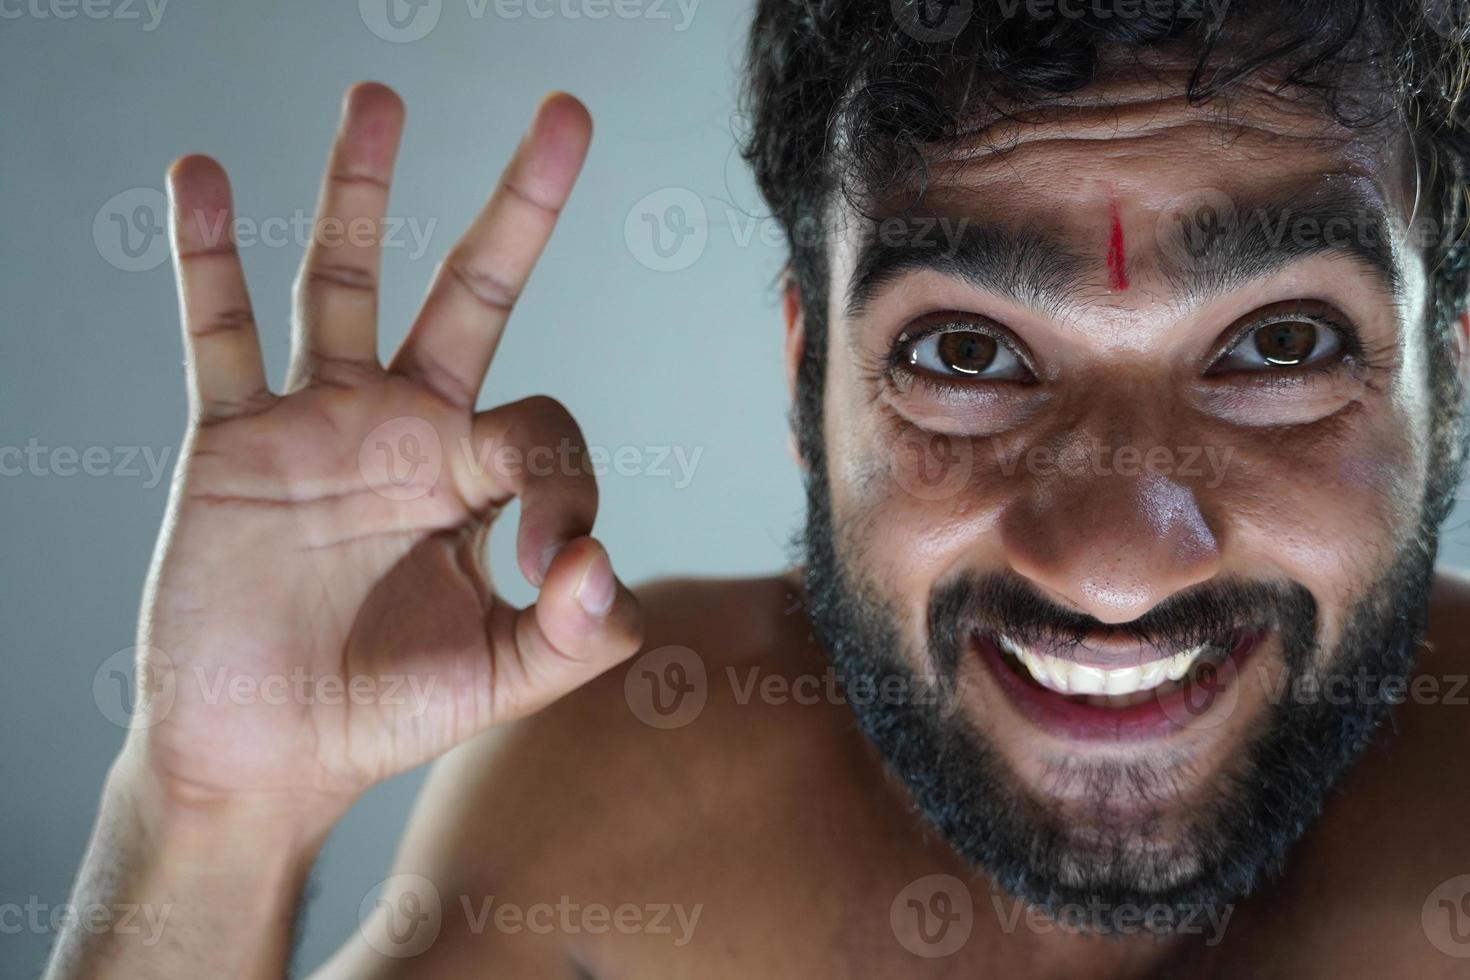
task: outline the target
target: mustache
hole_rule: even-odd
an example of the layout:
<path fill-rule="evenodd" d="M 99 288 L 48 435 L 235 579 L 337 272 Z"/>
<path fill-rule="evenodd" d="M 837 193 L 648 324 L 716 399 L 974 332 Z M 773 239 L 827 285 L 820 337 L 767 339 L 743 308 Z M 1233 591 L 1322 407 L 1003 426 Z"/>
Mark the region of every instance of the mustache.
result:
<path fill-rule="evenodd" d="M 1299 583 L 1228 580 L 1206 582 L 1170 596 L 1133 621 L 1112 625 L 1049 600 L 1016 575 L 994 573 L 982 576 L 963 575 L 944 582 L 932 593 L 928 608 L 930 647 L 942 669 L 956 666 L 972 632 L 1001 633 L 1021 643 L 1084 644 L 1090 635 L 1106 635 L 1168 652 L 1223 640 L 1239 628 L 1262 627 L 1278 630 L 1289 658 L 1305 657 L 1313 648 L 1317 629 L 1317 603 L 1309 591 Z"/>

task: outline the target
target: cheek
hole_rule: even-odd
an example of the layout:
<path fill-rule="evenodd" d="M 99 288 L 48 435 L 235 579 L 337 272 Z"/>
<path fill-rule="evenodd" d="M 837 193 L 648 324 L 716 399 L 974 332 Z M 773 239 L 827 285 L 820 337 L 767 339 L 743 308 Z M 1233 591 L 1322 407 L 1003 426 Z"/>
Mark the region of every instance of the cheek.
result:
<path fill-rule="evenodd" d="M 845 563 L 889 599 L 899 603 L 912 627 L 921 630 L 932 589 L 950 573 L 962 567 L 973 569 L 998 565 L 1004 558 L 992 544 L 1004 503 L 1005 481 L 988 440 L 943 436 L 889 416 L 864 418 L 860 424 L 850 418 L 838 425 L 828 425 L 829 477 L 838 550 Z"/>
<path fill-rule="evenodd" d="M 1367 411 L 1360 407 L 1333 419 L 1266 437 L 1249 434 L 1235 438 L 1235 459 L 1209 505 L 1228 529 L 1227 550 L 1242 575 L 1262 575 L 1269 568 L 1308 587 L 1322 605 L 1325 619 L 1383 574 L 1417 531 L 1424 486 L 1423 451 L 1411 425 L 1398 415 L 1369 420 Z"/>
<path fill-rule="evenodd" d="M 1216 485 L 1195 487 L 1210 526 L 1220 530 L 1224 574 L 1258 579 L 1280 575 L 1307 586 L 1323 605 L 1324 618 L 1383 573 L 1417 530 L 1424 485 L 1423 450 L 1410 419 L 1388 413 L 1373 421 L 1362 407 L 1316 424 L 1288 430 L 1193 434 L 1179 443 L 1229 448 Z M 1049 485 L 1006 471 L 1020 465 L 1015 449 L 1002 440 L 946 437 L 885 416 L 866 416 L 858 425 L 849 414 L 841 425 L 828 425 L 829 471 L 839 550 L 845 560 L 920 624 L 931 589 L 954 570 L 1005 567 L 1000 521 L 1019 493 L 1046 495 Z M 1094 492 L 1117 492 L 1100 485 Z"/>

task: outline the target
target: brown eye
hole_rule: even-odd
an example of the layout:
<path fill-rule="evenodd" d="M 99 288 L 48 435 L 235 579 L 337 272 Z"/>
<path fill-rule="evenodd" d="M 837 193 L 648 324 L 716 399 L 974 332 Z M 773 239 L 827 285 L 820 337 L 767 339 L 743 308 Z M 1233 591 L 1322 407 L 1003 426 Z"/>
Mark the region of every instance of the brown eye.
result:
<path fill-rule="evenodd" d="M 1256 373 L 1322 367 L 1343 360 L 1347 352 L 1346 336 L 1332 325 L 1314 320 L 1293 308 L 1276 313 L 1275 317 L 1246 330 L 1232 348 L 1217 360 L 1209 369 L 1211 374 Z"/>
<path fill-rule="evenodd" d="M 957 382 L 1028 381 L 1032 376 L 1013 346 L 989 332 L 971 328 L 964 320 L 947 325 L 952 328 L 933 330 L 912 341 L 900 336 L 900 359 L 911 372 Z"/>
<path fill-rule="evenodd" d="M 937 354 L 944 366 L 957 373 L 971 375 L 981 374 L 994 362 L 998 348 L 996 340 L 988 335 L 973 331 L 952 331 L 941 334 L 937 343 Z"/>
<path fill-rule="evenodd" d="M 1314 324 L 1298 321 L 1283 321 L 1263 326 L 1253 333 L 1253 338 L 1258 352 L 1268 364 L 1283 366 L 1298 366 L 1309 358 L 1317 347 L 1318 331 Z"/>

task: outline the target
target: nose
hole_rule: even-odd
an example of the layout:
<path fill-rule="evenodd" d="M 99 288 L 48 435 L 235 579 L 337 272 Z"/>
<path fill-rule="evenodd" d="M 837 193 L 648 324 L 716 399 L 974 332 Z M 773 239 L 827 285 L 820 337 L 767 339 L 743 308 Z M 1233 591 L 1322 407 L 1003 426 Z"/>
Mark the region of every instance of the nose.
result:
<path fill-rule="evenodd" d="M 1151 468 L 1123 474 L 1095 460 L 1085 473 L 1036 481 L 1005 508 L 1000 520 L 1001 541 L 1009 566 L 1054 600 L 1107 624 L 1131 622 L 1171 595 L 1213 577 L 1220 567 L 1220 547 L 1191 488 Z"/>

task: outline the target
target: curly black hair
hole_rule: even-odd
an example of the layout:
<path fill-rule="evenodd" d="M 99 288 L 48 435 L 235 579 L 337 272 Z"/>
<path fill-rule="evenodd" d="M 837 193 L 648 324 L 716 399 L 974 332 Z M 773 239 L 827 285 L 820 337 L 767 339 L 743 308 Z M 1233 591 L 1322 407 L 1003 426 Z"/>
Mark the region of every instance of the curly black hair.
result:
<path fill-rule="evenodd" d="M 956 138 L 976 108 L 1012 114 L 1084 88 L 1097 78 L 1105 58 L 1170 54 L 1192 64 L 1185 94 L 1194 105 L 1221 98 L 1245 83 L 1268 84 L 1299 98 L 1317 100 L 1324 113 L 1349 128 L 1380 127 L 1391 138 L 1409 140 L 1418 165 L 1420 205 L 1440 232 L 1423 253 L 1431 288 L 1431 309 L 1424 311 L 1431 339 L 1431 386 L 1439 407 L 1433 440 L 1439 471 L 1454 474 L 1462 454 L 1461 391 L 1451 355 L 1451 323 L 1464 307 L 1470 280 L 1470 252 L 1466 246 L 1466 176 L 1470 169 L 1470 133 L 1463 99 L 1470 71 L 1465 0 L 883 0 L 759 0 L 749 40 L 742 106 L 748 132 L 741 149 L 790 245 L 789 270 L 802 298 L 807 342 L 799 373 L 794 423 L 802 453 L 811 468 L 824 466 L 820 432 L 827 316 L 825 236 L 809 233 L 822 225 L 835 193 L 860 203 L 901 185 L 923 193 L 923 150 Z M 1432 488 L 1430 507 L 1441 519 L 1452 501 L 1451 485 Z"/>

